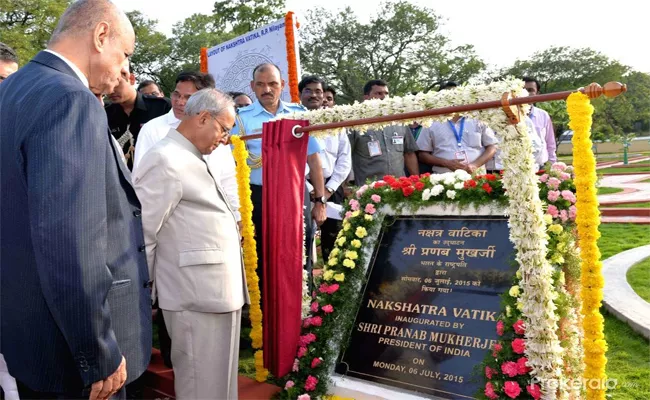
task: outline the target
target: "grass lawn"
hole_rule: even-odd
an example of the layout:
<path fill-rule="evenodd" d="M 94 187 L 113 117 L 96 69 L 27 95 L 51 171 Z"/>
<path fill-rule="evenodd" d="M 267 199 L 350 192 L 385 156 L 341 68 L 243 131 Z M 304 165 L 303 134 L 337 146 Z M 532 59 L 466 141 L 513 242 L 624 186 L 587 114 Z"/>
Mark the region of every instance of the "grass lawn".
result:
<path fill-rule="evenodd" d="M 650 207 L 650 202 L 642 202 L 638 203 L 629 203 L 613 205 L 612 206 L 608 206 L 606 207 L 619 208 L 646 208 Z"/>
<path fill-rule="evenodd" d="M 618 388 L 608 392 L 609 398 L 617 400 L 637 400 L 650 398 L 650 349 L 648 341 L 643 337 L 635 332 L 626 324 L 607 312 L 602 309 L 605 320 L 605 336 L 608 344 L 606 373 L 609 378 L 616 379 L 618 383 Z M 647 226 L 631 224 L 606 224 L 600 226 L 601 235 L 599 245 L 603 260 L 623 251 L 650 243 L 650 230 Z M 647 277 L 644 282 L 646 289 L 649 289 Z"/>
<path fill-rule="evenodd" d="M 638 263 L 628 270 L 627 277 L 628 282 L 639 296 L 643 298 L 646 302 L 650 303 L 650 258 L 646 258 Z"/>
<path fill-rule="evenodd" d="M 597 171 L 598 174 L 617 173 L 615 174 L 626 173 L 632 173 L 643 172 L 650 173 L 650 167 L 645 166 L 647 167 L 614 167 L 599 169 Z"/>
<path fill-rule="evenodd" d="M 603 195 L 619 193 L 624 191 L 625 190 L 621 188 L 605 187 L 599 187 L 598 190 L 597 194 L 599 195 Z"/>

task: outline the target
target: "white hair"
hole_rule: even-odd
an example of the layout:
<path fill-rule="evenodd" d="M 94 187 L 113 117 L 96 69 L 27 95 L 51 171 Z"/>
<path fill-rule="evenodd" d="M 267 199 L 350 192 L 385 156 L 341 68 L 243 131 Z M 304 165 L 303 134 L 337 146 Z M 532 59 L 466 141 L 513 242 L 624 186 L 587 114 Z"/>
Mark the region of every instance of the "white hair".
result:
<path fill-rule="evenodd" d="M 185 115 L 190 116 L 197 115 L 204 111 L 206 111 L 215 117 L 227 109 L 232 107 L 234 110 L 235 104 L 231 97 L 217 89 L 211 88 L 207 88 L 198 91 L 192 95 L 185 105 Z"/>

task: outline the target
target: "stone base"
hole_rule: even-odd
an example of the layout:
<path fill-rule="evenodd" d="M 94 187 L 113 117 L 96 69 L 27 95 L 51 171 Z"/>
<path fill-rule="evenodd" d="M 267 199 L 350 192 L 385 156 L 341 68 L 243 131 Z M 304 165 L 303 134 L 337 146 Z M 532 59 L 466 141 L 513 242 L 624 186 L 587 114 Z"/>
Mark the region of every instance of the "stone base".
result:
<path fill-rule="evenodd" d="M 381 384 L 341 375 L 335 373 L 331 378 L 333 383 L 330 389 L 331 394 L 347 398 L 352 398 L 356 400 L 393 400 L 397 399 L 404 400 L 446 400 L 439 397 L 410 391 Z"/>

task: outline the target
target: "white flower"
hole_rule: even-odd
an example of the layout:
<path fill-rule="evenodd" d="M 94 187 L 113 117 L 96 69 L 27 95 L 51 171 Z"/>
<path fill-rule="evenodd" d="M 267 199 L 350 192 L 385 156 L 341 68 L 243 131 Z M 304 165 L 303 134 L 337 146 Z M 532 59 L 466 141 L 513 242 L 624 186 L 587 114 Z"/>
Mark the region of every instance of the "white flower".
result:
<path fill-rule="evenodd" d="M 459 182 L 454 185 L 454 189 L 458 190 L 462 190 L 464 188 L 464 184 L 463 182 Z"/>
<path fill-rule="evenodd" d="M 422 200 L 427 201 L 431 198 L 431 190 L 429 189 L 425 189 L 422 194 Z"/>
<path fill-rule="evenodd" d="M 456 183 L 456 179 L 454 176 L 450 176 L 446 178 L 443 183 L 447 186 L 452 186 Z"/>
<path fill-rule="evenodd" d="M 431 195 L 435 197 L 442 193 L 444 190 L 445 189 L 443 185 L 437 184 L 431 190 Z"/>
<path fill-rule="evenodd" d="M 442 174 L 431 174 L 429 178 L 430 182 L 435 185 L 436 184 L 441 181 L 444 180 L 444 175 Z"/>
<path fill-rule="evenodd" d="M 455 177 L 460 180 L 463 181 L 465 181 L 471 179 L 471 176 L 467 171 L 463 170 L 456 170 L 454 173 Z"/>
<path fill-rule="evenodd" d="M 452 190 L 448 190 L 446 193 L 446 196 L 450 199 L 454 199 L 456 196 L 456 191 Z"/>

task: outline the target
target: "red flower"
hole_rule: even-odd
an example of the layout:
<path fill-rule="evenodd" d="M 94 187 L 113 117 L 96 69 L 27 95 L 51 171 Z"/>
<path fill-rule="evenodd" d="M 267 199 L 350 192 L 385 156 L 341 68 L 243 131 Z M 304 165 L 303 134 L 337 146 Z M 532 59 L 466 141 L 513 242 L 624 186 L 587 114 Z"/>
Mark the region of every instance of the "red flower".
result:
<path fill-rule="evenodd" d="M 319 309 L 319 305 L 318 302 L 313 302 L 311 305 L 310 310 L 315 313 L 316 311 L 317 313 Z"/>
<path fill-rule="evenodd" d="M 527 361 L 528 361 L 526 357 L 522 357 L 517 360 L 516 365 L 517 363 L 518 373 L 520 375 L 524 375 L 531 371 L 533 369 L 531 368 L 526 366 Z"/>
<path fill-rule="evenodd" d="M 298 351 L 298 358 L 301 358 L 307 354 L 307 348 L 305 347 L 300 347 Z"/>
<path fill-rule="evenodd" d="M 488 379 L 492 379 L 494 375 L 496 375 L 498 371 L 497 371 L 493 369 L 488 366 L 486 366 L 485 369 L 485 374 Z"/>
<path fill-rule="evenodd" d="M 513 399 L 517 397 L 521 392 L 521 388 L 517 382 L 515 381 L 506 381 L 504 387 L 504 391 L 507 396 Z"/>
<path fill-rule="evenodd" d="M 510 377 L 514 377 L 518 375 L 518 370 L 517 363 L 510 361 L 506 362 L 504 362 L 501 366 L 501 370 L 503 374 L 508 376 Z"/>
<path fill-rule="evenodd" d="M 310 391 L 314 391 L 316 388 L 317 383 L 318 385 L 318 380 L 316 377 L 309 375 L 307 379 L 306 380 L 305 386 L 305 390 Z"/>
<path fill-rule="evenodd" d="M 401 183 L 401 187 L 403 188 L 410 187 L 412 184 L 413 183 L 408 180 L 402 180 Z"/>
<path fill-rule="evenodd" d="M 525 343 L 524 339 L 518 338 L 519 339 L 514 339 L 511 345 L 513 350 L 516 354 L 523 354 L 525 350 Z"/>
<path fill-rule="evenodd" d="M 487 174 L 483 177 L 487 180 L 490 181 L 495 181 L 497 179 L 495 175 L 493 174 Z"/>
<path fill-rule="evenodd" d="M 420 176 L 418 175 L 412 175 L 408 178 L 414 183 L 419 182 L 420 178 Z"/>
<path fill-rule="evenodd" d="M 391 187 L 391 188 L 396 189 L 400 189 L 401 187 L 401 186 L 400 182 L 394 181 L 393 181 L 389 183 Z"/>
<path fill-rule="evenodd" d="M 304 320 L 303 327 L 306 328 L 313 326 L 320 327 L 322 324 L 322 319 L 319 315 L 315 317 L 307 318 Z"/>
<path fill-rule="evenodd" d="M 431 175 L 432 174 L 428 172 L 420 175 L 420 176 L 424 178 L 429 178 Z"/>
<path fill-rule="evenodd" d="M 531 385 L 526 386 L 526 389 L 529 394 L 536 400 L 540 399 L 541 397 L 541 390 L 539 385 L 535 384 L 531 384 Z"/>
<path fill-rule="evenodd" d="M 497 357 L 497 355 L 502 349 L 502 345 L 498 343 L 494 345 L 493 353 L 493 357 Z"/>
<path fill-rule="evenodd" d="M 409 197 L 414 192 L 414 188 L 411 186 L 406 187 L 402 188 L 402 190 L 404 197 Z"/>
<path fill-rule="evenodd" d="M 301 347 L 305 347 L 316 340 L 316 335 L 312 333 L 308 333 L 308 334 L 300 336 L 298 345 Z"/>
<path fill-rule="evenodd" d="M 421 182 L 417 182 L 416 184 L 415 182 L 415 189 L 419 191 L 422 191 L 424 189 L 425 185 L 425 184 Z"/>
<path fill-rule="evenodd" d="M 313 359 L 311 363 L 311 368 L 315 368 L 319 366 L 322 362 L 322 360 L 321 359 L 316 357 L 316 358 Z"/>
<path fill-rule="evenodd" d="M 394 176 L 389 175 L 385 175 L 382 179 L 384 181 L 390 183 L 395 180 Z"/>
<path fill-rule="evenodd" d="M 331 305 L 326 305 L 321 308 L 324 313 L 328 314 L 333 312 L 334 310 L 333 306 Z"/>
<path fill-rule="evenodd" d="M 513 328 L 514 328 L 516 334 L 522 335 L 525 334 L 525 328 L 523 320 L 518 320 L 517 322 L 513 324 Z"/>
<path fill-rule="evenodd" d="M 485 394 L 488 398 L 493 400 L 498 398 L 499 397 L 495 392 L 494 386 L 491 382 L 487 382 L 485 388 L 484 392 Z"/>
<path fill-rule="evenodd" d="M 477 183 L 472 179 L 469 180 L 464 182 L 464 188 L 472 188 L 476 187 Z"/>
<path fill-rule="evenodd" d="M 504 331 L 504 322 L 499 320 L 496 325 L 496 330 L 498 335 L 501 336 L 503 335 Z"/>
<path fill-rule="evenodd" d="M 388 183 L 379 181 L 374 183 L 374 188 L 377 189 L 383 187 L 387 185 L 387 184 Z"/>
<path fill-rule="evenodd" d="M 487 192 L 489 195 L 492 191 L 492 189 L 490 185 L 487 182 L 482 185 L 483 190 Z"/>
<path fill-rule="evenodd" d="M 337 284 L 327 285 L 329 284 L 324 283 L 320 285 L 319 290 L 320 293 L 325 293 L 330 294 L 330 295 L 334 293 L 339 289 L 339 285 Z"/>

